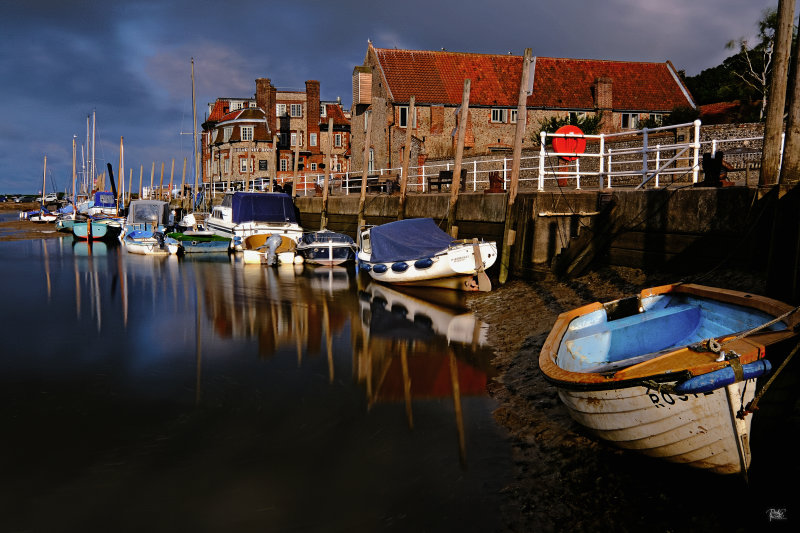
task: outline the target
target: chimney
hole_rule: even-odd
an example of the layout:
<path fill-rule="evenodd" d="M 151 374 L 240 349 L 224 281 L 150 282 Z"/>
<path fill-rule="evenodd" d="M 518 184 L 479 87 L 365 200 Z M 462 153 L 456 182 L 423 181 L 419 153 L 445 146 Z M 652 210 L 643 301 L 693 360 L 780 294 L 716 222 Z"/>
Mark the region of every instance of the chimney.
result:
<path fill-rule="evenodd" d="M 274 94 L 270 78 L 259 78 L 254 81 L 256 81 L 256 105 L 265 112 L 267 123 L 267 132 L 268 138 L 271 138 L 274 127 L 276 110 L 273 96 Z"/>
<path fill-rule="evenodd" d="M 306 104 L 307 110 L 306 125 L 307 133 L 316 133 L 319 139 L 320 123 L 320 85 L 319 81 L 309 79 L 306 83 Z M 319 150 L 319 140 L 316 147 L 308 147 L 312 150 Z"/>
<path fill-rule="evenodd" d="M 602 132 L 607 133 L 613 132 L 614 125 L 613 116 L 613 94 L 612 79 L 608 77 L 600 77 L 595 80 L 594 89 L 594 103 L 595 109 L 603 114 L 601 129 Z"/>

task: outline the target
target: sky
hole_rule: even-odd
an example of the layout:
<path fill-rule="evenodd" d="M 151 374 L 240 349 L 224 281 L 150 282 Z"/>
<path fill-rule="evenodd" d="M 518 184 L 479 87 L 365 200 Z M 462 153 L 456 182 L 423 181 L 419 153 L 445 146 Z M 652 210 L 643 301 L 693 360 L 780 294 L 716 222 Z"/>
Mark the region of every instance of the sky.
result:
<path fill-rule="evenodd" d="M 322 100 L 341 98 L 345 109 L 352 105 L 352 68 L 363 63 L 369 39 L 375 47 L 521 55 L 528 46 L 538 56 L 629 61 L 671 62 L 690 76 L 717 65 L 732 52 L 724 47 L 728 41 L 753 36 L 764 9 L 778 5 L 776 0 L 403 0 L 289 0 L 0 0 L 0 102 L 5 102 L 6 126 L 0 130 L 0 194 L 37 193 L 42 189 L 45 156 L 47 160 L 47 193 L 71 189 L 73 137 L 77 143 L 79 169 L 86 140 L 86 117 L 95 114 L 96 162 L 101 169 L 111 162 L 118 183 L 119 141 L 123 138 L 125 175 L 133 168 L 135 185 L 142 165 L 147 176 L 155 161 L 157 174 L 163 161 L 169 174 L 173 159 L 179 180 L 184 157 L 188 159 L 187 176 L 193 176 L 192 63 L 193 58 L 198 132 L 212 102 L 219 97 L 254 97 L 256 78 L 268 77 L 279 90 L 304 90 L 306 80 L 319 80 Z"/>

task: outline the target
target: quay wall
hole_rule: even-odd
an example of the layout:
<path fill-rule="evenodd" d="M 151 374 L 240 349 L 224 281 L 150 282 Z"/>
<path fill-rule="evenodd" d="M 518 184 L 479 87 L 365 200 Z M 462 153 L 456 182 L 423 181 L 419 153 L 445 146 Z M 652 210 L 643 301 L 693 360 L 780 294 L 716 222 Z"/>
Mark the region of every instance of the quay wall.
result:
<path fill-rule="evenodd" d="M 525 278 L 550 269 L 556 257 L 571 246 L 587 246 L 587 232 L 591 244 L 596 247 L 596 263 L 641 268 L 673 268 L 677 271 L 712 267 L 723 261 L 752 262 L 762 253 L 767 239 L 755 237 L 770 229 L 762 227 L 768 217 L 758 217 L 762 211 L 755 189 L 744 187 L 709 188 L 687 187 L 682 189 L 545 191 L 523 191 L 518 195 L 511 215 L 516 231 L 511 257 L 510 273 L 515 276 Z M 455 218 L 460 238 L 477 237 L 503 244 L 507 194 L 464 193 L 459 196 Z M 356 236 L 359 199 L 357 195 L 328 197 L 328 229 Z M 407 196 L 405 218 L 430 217 L 446 227 L 449 194 L 416 194 Z M 366 224 L 381 224 L 396 220 L 400 197 L 391 195 L 368 195 L 365 206 Z M 308 229 L 319 229 L 322 206 L 322 197 L 297 197 L 301 226 Z"/>

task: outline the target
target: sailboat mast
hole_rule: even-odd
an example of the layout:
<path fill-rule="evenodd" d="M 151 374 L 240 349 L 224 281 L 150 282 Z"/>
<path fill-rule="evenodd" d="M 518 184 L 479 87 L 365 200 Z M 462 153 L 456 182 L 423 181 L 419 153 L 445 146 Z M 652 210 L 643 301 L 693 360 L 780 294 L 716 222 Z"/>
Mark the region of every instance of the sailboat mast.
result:
<path fill-rule="evenodd" d="M 91 116 L 87 115 L 86 128 L 86 159 L 85 163 L 86 173 L 84 174 L 84 178 L 86 182 L 87 194 L 90 194 L 90 191 L 93 186 L 92 174 L 91 169 L 92 162 L 90 159 L 90 124 L 90 117 Z"/>
<path fill-rule="evenodd" d="M 72 194 L 73 216 L 77 211 L 76 207 L 75 202 L 76 193 L 75 189 L 76 185 L 76 137 L 74 134 L 72 142 Z"/>
<path fill-rule="evenodd" d="M 94 180 L 96 176 L 95 150 L 96 132 L 96 113 L 93 109 L 92 118 L 92 140 L 91 145 L 92 149 L 91 166 L 91 176 L 92 180 L 91 183 L 94 184 Z"/>
<path fill-rule="evenodd" d="M 194 153 L 195 164 L 194 201 L 195 205 L 198 191 L 199 171 L 198 164 L 199 162 L 197 142 L 197 124 L 196 111 L 195 94 L 194 71 L 194 62 L 192 57 L 191 60 L 191 70 L 192 92 L 193 120 Z"/>
<path fill-rule="evenodd" d="M 44 156 L 44 160 L 43 183 L 40 212 L 44 210 L 45 200 L 44 201 L 46 186 L 46 176 L 47 158 L 48 157 Z"/>

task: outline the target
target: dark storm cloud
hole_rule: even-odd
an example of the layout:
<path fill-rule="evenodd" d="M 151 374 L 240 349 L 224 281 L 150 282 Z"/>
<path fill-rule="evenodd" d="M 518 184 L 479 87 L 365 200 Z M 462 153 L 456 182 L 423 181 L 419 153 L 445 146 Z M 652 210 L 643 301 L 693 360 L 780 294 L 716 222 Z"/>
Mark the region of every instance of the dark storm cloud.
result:
<path fill-rule="evenodd" d="M 0 8 L 0 96 L 5 105 L 6 127 L 0 130 L 0 193 L 40 187 L 42 158 L 48 154 L 48 166 L 63 191 L 71 171 L 71 140 L 77 134 L 79 145 L 85 144 L 86 116 L 96 109 L 98 125 L 98 158 L 117 165 L 120 137 L 124 137 L 126 166 L 150 168 L 151 162 L 192 160 L 191 61 L 194 57 L 198 123 L 203 121 L 208 103 L 221 96 L 252 97 L 256 77 L 269 77 L 278 88 L 303 89 L 306 79 L 320 80 L 322 99 L 342 98 L 344 106 L 350 106 L 352 68 L 363 61 L 369 38 L 377 47 L 521 54 L 527 46 L 538 56 L 654 61 L 670 60 L 690 75 L 719 63 L 729 52 L 723 48 L 726 41 L 753 34 L 762 10 L 778 0 L 610 0 L 606 2 L 498 0 L 424 0 L 256 1 L 158 0 L 70 1 L 2 0 Z"/>

